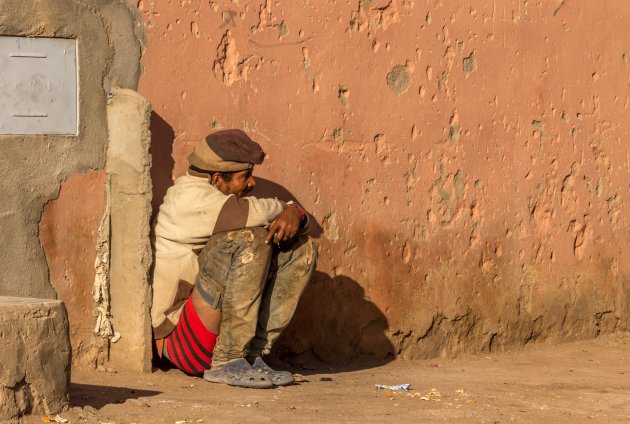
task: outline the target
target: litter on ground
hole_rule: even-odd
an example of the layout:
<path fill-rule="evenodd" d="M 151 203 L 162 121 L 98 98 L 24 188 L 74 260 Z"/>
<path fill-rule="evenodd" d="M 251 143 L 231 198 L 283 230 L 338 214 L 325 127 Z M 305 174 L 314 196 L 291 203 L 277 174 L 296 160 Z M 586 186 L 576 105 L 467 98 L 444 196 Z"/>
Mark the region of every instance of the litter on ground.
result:
<path fill-rule="evenodd" d="M 410 384 L 387 385 L 386 385 L 376 384 L 375 387 L 376 389 L 387 390 L 392 390 L 396 391 L 401 390 L 406 391 L 410 390 Z"/>

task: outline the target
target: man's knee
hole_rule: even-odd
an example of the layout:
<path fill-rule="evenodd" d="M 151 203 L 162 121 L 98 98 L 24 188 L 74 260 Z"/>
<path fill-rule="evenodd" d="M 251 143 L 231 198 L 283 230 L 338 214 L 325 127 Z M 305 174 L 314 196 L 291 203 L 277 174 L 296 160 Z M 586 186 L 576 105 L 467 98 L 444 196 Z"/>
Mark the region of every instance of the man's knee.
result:
<path fill-rule="evenodd" d="M 261 227 L 250 227 L 231 231 L 222 232 L 212 235 L 199 255 L 199 259 L 200 270 L 207 263 L 218 262 L 216 261 L 225 262 L 225 259 L 234 259 L 238 257 L 244 257 L 247 263 L 247 252 L 258 253 L 263 256 L 270 251 L 271 247 L 264 242 L 267 235 L 267 230 Z M 217 264 L 212 264 L 213 267 Z"/>
<path fill-rule="evenodd" d="M 271 250 L 271 246 L 265 242 L 267 234 L 267 230 L 260 227 L 251 227 L 238 230 L 227 232 L 226 239 L 237 247 L 234 257 L 236 262 L 235 266 L 246 266 L 249 264 L 254 264 L 251 266 L 268 266 Z"/>
<path fill-rule="evenodd" d="M 279 268 L 283 268 L 291 271 L 296 277 L 298 276 L 312 273 L 316 265 L 317 257 L 317 252 L 316 247 L 310 237 L 305 235 L 301 236 L 297 236 L 293 243 L 284 248 L 282 248 L 278 258 L 278 264 Z"/>
<path fill-rule="evenodd" d="M 224 232 L 227 240 L 240 242 L 244 241 L 252 244 L 253 245 L 261 245 L 268 246 L 265 240 L 268 234 L 268 230 L 262 227 L 249 227 L 245 228 L 231 231 Z"/>
<path fill-rule="evenodd" d="M 311 238 L 307 236 L 301 236 L 303 239 L 299 246 L 294 254 L 297 254 L 302 260 L 304 264 L 307 269 L 311 269 L 315 267 L 317 259 L 317 250 L 315 245 Z"/>
<path fill-rule="evenodd" d="M 271 254 L 271 246 L 265 243 L 267 232 L 263 227 L 253 227 L 219 233 L 212 236 L 198 257 L 199 267 L 199 272 L 196 285 L 206 301 L 213 298 L 214 302 L 208 302 L 216 309 L 220 309 L 224 291 L 230 275 L 251 275 L 253 280 L 259 280 L 253 276 L 266 274 Z"/>

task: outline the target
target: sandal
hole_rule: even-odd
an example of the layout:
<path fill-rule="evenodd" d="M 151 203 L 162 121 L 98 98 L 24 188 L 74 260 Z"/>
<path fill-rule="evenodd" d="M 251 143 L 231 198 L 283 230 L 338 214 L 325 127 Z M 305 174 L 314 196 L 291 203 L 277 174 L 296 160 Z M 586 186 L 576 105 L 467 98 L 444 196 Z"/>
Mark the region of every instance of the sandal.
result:
<path fill-rule="evenodd" d="M 208 381 L 214 383 L 223 383 L 228 385 L 246 388 L 273 388 L 273 383 L 269 376 L 265 374 L 253 369 L 251 365 L 243 358 L 232 360 L 221 366 L 215 369 L 205 370 L 203 378 Z"/>
<path fill-rule="evenodd" d="M 276 386 L 285 386 L 294 383 L 294 378 L 291 372 L 285 371 L 276 371 L 271 368 L 263 361 L 261 357 L 257 357 L 253 363 L 252 366 L 253 369 L 258 372 L 262 375 L 268 376 L 271 382 Z"/>

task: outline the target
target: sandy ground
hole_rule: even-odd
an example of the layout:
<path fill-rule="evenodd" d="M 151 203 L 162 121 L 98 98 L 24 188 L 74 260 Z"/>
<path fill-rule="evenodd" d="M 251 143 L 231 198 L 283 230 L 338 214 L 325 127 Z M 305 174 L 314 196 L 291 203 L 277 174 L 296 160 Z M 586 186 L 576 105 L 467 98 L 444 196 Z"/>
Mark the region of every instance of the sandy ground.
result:
<path fill-rule="evenodd" d="M 265 390 L 242 389 L 208 383 L 201 379 L 188 377 L 176 370 L 159 371 L 149 374 L 94 372 L 74 372 L 71 393 L 71 409 L 59 415 L 73 423 L 291 423 L 338 422 L 441 423 L 445 422 L 496 423 L 522 422 L 533 423 L 574 423 L 579 422 L 630 423 L 630 333 L 619 333 L 594 340 L 554 346 L 538 346 L 525 350 L 477 356 L 419 361 L 394 361 L 384 365 L 350 370 L 329 369 L 300 370 L 310 381 L 288 387 Z M 375 389 L 376 384 L 391 384 L 411 383 L 411 391 L 402 392 Z M 28 417 L 20 421 L 26 423 L 42 422 L 42 417 Z"/>

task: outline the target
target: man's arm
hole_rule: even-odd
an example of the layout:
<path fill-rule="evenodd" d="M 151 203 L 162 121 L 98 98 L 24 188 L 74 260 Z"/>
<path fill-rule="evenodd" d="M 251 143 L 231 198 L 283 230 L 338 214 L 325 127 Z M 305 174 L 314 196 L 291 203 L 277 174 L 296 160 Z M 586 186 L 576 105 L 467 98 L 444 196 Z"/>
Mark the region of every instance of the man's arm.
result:
<path fill-rule="evenodd" d="M 239 198 L 231 194 L 220 210 L 213 232 L 213 234 L 249 227 L 266 227 L 278 216 L 282 213 L 286 206 L 285 203 L 276 199 L 259 199 L 251 197 L 243 198 Z"/>
<path fill-rule="evenodd" d="M 300 230 L 305 228 L 308 220 L 304 211 L 299 205 L 292 203 L 287 204 L 276 199 L 260 199 L 252 197 L 238 198 L 232 194 L 224 204 L 217 219 L 213 233 L 234 230 L 247 227 L 264 226 L 269 226 L 269 235 L 266 239 L 267 243 L 273 242 L 277 244 L 284 240 L 294 237 Z"/>

